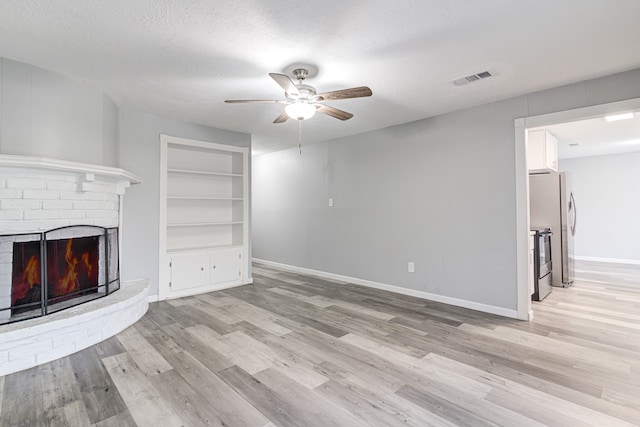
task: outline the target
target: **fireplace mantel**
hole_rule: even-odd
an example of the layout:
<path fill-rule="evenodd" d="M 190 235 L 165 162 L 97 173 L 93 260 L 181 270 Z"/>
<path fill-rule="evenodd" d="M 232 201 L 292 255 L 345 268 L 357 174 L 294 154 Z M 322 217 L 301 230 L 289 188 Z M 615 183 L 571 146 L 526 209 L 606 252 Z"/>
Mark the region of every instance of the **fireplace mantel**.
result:
<path fill-rule="evenodd" d="M 136 184 L 141 183 L 141 179 L 135 175 L 123 169 L 99 165 L 48 158 L 42 157 L 7 155 L 0 155 L 0 168 L 32 169 L 37 170 L 79 173 L 85 175 L 84 179 L 85 183 L 89 183 L 94 180 L 95 176 L 103 177 L 104 179 L 116 181 L 125 188 L 132 184 Z"/>

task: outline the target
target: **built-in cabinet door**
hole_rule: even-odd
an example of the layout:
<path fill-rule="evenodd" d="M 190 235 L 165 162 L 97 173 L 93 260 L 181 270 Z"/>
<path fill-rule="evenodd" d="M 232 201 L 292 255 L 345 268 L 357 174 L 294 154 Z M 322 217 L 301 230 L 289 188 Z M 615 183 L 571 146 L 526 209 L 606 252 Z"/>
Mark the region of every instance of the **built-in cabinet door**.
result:
<path fill-rule="evenodd" d="M 193 253 L 175 254 L 170 257 L 170 291 L 173 292 L 205 286 L 209 283 L 208 271 L 209 261 L 209 255 L 206 251 Z"/>
<path fill-rule="evenodd" d="M 242 281 L 242 248 L 234 248 L 209 251 L 201 251 L 177 253 L 170 256 L 170 288 L 171 294 L 181 296 L 186 294 L 180 291 L 188 290 L 195 292 L 206 292 L 210 290 L 215 290 L 215 285 Z"/>
<path fill-rule="evenodd" d="M 242 270 L 241 249 L 234 249 L 232 250 L 228 250 L 211 252 L 209 261 L 210 269 L 210 283 L 212 284 L 236 281 L 242 279 Z"/>

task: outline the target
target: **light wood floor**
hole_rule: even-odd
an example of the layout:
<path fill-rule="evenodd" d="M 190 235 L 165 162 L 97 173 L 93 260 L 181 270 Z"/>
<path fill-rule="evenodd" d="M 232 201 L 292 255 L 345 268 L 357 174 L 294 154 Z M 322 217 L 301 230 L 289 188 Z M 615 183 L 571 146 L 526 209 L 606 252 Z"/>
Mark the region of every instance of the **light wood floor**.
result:
<path fill-rule="evenodd" d="M 576 261 L 575 268 L 577 277 L 581 279 L 596 282 L 610 282 L 640 286 L 640 265 L 619 264 L 588 261 Z"/>
<path fill-rule="evenodd" d="M 530 324 L 405 296 L 283 272 L 256 265 L 253 285 L 155 304 L 140 322 L 105 342 L 49 364 L 0 378 L 0 425 L 145 426 L 357 426 L 410 425 L 414 426 L 487 425 L 623 426 L 640 424 L 640 287 L 614 280 L 609 283 L 580 281 L 568 289 L 555 288 L 543 302 L 534 304 L 535 318 Z"/>

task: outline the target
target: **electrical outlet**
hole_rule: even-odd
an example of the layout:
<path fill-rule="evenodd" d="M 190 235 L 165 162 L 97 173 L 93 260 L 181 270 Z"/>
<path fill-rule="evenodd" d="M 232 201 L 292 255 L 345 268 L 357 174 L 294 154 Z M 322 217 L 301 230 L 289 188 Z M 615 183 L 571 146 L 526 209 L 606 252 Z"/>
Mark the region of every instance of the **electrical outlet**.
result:
<path fill-rule="evenodd" d="M 414 262 L 408 262 L 408 272 L 410 273 L 414 273 L 415 271 L 415 266 Z"/>
<path fill-rule="evenodd" d="M 329 207 L 334 207 L 334 200 L 333 198 L 329 198 Z"/>

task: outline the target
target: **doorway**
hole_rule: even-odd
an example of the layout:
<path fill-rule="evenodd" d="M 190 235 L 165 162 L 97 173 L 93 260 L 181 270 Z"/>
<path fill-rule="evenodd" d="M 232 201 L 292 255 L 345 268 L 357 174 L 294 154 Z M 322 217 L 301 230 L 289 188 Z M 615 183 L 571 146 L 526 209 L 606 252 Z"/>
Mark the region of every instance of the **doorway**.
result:
<path fill-rule="evenodd" d="M 583 120 L 600 119 L 607 115 L 626 112 L 640 112 L 640 98 L 635 99 L 559 112 L 516 119 L 514 123 L 515 127 L 516 203 L 516 224 L 517 228 L 516 237 L 517 264 L 516 268 L 517 274 L 517 317 L 522 320 L 531 320 L 533 316 L 529 284 L 529 278 L 531 274 L 529 259 L 529 231 L 531 227 L 529 212 L 529 177 L 527 163 L 527 131 L 531 129 L 544 128 Z"/>

